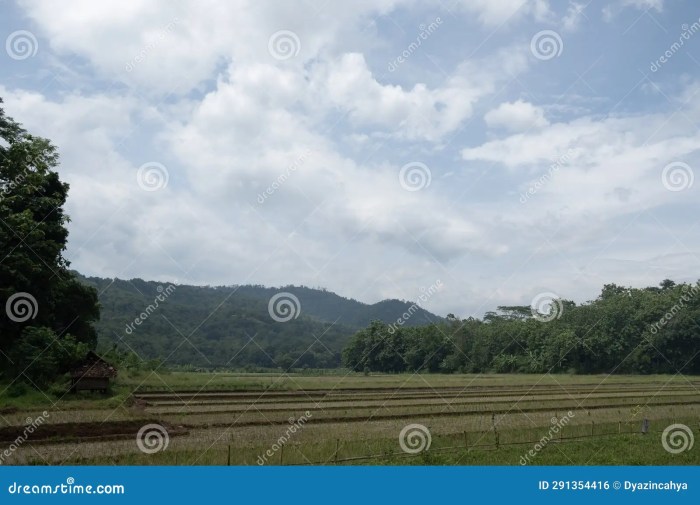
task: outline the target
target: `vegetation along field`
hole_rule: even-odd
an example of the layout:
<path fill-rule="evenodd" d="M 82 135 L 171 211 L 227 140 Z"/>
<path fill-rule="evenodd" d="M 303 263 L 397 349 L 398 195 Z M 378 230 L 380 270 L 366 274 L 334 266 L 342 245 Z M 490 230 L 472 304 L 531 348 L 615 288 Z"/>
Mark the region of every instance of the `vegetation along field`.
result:
<path fill-rule="evenodd" d="M 672 444 L 683 444 L 684 432 L 662 434 L 667 427 L 682 424 L 697 431 L 700 408 L 699 381 L 677 376 L 476 375 L 454 374 L 345 375 L 169 373 L 140 372 L 121 379 L 114 394 L 96 399 L 83 395 L 56 397 L 31 394 L 15 400 L 4 395 L 0 442 L 11 445 L 38 419 L 43 419 L 3 463 L 8 464 L 272 465 L 327 464 L 485 464 L 512 465 L 535 464 L 699 464 L 699 451 L 687 449 L 674 454 Z"/>

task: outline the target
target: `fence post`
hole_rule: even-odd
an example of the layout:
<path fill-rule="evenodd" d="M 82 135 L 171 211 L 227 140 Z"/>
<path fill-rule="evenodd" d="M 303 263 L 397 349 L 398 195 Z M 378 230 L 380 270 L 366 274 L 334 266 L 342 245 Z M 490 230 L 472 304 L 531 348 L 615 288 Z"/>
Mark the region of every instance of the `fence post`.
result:
<path fill-rule="evenodd" d="M 334 464 L 337 465 L 339 448 L 339 439 L 336 439 L 336 445 L 334 455 Z"/>
<path fill-rule="evenodd" d="M 496 449 L 500 448 L 499 447 L 499 440 L 498 433 L 495 422 L 495 412 L 492 412 L 491 421 L 492 419 L 492 429 L 494 433 L 495 439 Z"/>
<path fill-rule="evenodd" d="M 466 429 L 463 433 L 464 435 L 465 450 L 466 449 L 468 449 L 468 437 Z"/>
<path fill-rule="evenodd" d="M 229 443 L 228 448 L 227 465 L 227 466 L 231 466 L 231 446 Z"/>
<path fill-rule="evenodd" d="M 621 428 L 621 421 L 618 421 L 618 434 L 621 434 L 622 433 Z"/>
<path fill-rule="evenodd" d="M 594 425 L 595 425 L 594 421 L 591 421 L 591 436 L 594 436 Z"/>
<path fill-rule="evenodd" d="M 280 447 L 280 454 L 279 465 L 282 466 L 283 466 L 283 457 L 284 449 L 284 445 L 283 443 Z"/>

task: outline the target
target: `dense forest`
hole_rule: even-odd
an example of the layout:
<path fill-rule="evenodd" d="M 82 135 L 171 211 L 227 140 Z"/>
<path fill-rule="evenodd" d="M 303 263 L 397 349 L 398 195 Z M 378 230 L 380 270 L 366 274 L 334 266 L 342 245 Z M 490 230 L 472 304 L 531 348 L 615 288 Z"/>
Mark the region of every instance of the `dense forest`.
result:
<path fill-rule="evenodd" d="M 102 316 L 97 324 L 100 347 L 104 350 L 116 345 L 121 351 L 133 352 L 145 360 L 160 359 L 167 365 L 189 365 L 199 368 L 305 368 L 333 368 L 341 366 L 341 351 L 354 333 L 374 320 L 393 322 L 412 306 L 408 301 L 387 300 L 371 305 L 341 297 L 326 290 L 291 286 L 268 288 L 261 286 L 232 286 L 210 287 L 179 285 L 137 279 L 127 280 L 79 277 L 83 283 L 98 290 Z M 269 313 L 269 301 L 280 292 L 293 294 L 300 301 L 295 316 L 284 322 L 274 320 Z M 439 321 L 443 319 L 416 306 L 407 325 L 419 325 Z M 149 317 L 139 317 L 145 311 Z M 133 321 L 142 319 L 137 326 Z"/>
<path fill-rule="evenodd" d="M 597 299 L 580 305 L 568 300 L 553 300 L 548 313 L 542 314 L 526 306 L 500 306 L 498 312 L 487 313 L 483 320 L 471 318 L 461 321 L 451 317 L 448 322 L 415 328 L 393 328 L 381 322 L 375 322 L 355 335 L 343 352 L 344 365 L 357 371 L 396 372 L 424 370 L 432 372 L 567 373 L 671 373 L 698 374 L 700 368 L 700 284 L 678 284 L 666 279 L 657 287 L 638 289 L 623 287 L 612 284 L 605 285 Z"/>

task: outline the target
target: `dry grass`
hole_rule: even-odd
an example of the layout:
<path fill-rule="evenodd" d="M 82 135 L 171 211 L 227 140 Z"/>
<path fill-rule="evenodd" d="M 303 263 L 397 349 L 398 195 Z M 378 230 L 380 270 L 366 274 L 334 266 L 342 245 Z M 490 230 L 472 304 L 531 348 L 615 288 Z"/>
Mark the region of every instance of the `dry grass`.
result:
<path fill-rule="evenodd" d="M 286 433 L 290 420 L 311 411 L 310 418 L 267 463 L 277 463 L 280 456 L 286 465 L 355 457 L 376 452 L 389 454 L 398 450 L 398 433 L 409 423 L 424 424 L 430 431 L 435 449 L 457 443 L 470 445 L 492 444 L 497 431 L 503 444 L 524 443 L 552 427 L 552 418 L 560 419 L 569 409 L 574 413 L 564 431 L 570 436 L 593 433 L 597 436 L 639 431 L 643 418 L 658 426 L 678 420 L 697 423 L 700 412 L 699 384 L 682 377 L 522 376 L 406 376 L 294 377 L 287 379 L 275 375 L 255 376 L 196 374 L 173 374 L 163 377 L 186 388 L 201 388 L 210 379 L 219 387 L 230 386 L 239 392 L 206 389 L 207 394 L 195 395 L 178 392 L 160 395 L 145 392 L 142 397 L 151 404 L 140 408 L 123 404 L 112 407 L 89 408 L 83 400 L 78 409 L 68 401 L 49 411 L 48 423 L 93 423 L 92 427 L 106 421 L 158 419 L 171 425 L 187 425 L 188 435 L 171 437 L 167 451 L 149 455 L 140 452 L 134 438 L 119 440 L 88 440 L 76 442 L 25 443 L 7 460 L 9 464 L 225 464 L 230 459 L 232 464 L 252 464 Z M 41 410 L 22 410 L 4 416 L 5 423 L 22 427 L 27 417 L 40 416 Z M 280 380 L 286 380 L 285 388 L 243 392 L 253 384 L 266 388 Z M 293 390 L 292 385 L 309 389 Z"/>

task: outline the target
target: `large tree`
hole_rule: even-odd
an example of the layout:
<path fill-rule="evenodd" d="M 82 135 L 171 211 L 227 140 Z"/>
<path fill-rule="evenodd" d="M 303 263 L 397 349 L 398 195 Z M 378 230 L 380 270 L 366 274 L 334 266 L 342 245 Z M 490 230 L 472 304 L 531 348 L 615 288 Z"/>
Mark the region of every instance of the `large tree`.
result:
<path fill-rule="evenodd" d="M 70 263 L 63 257 L 68 235 L 66 225 L 68 218 L 63 209 L 70 186 L 61 182 L 57 173 L 58 157 L 55 147 L 47 140 L 30 134 L 11 118 L 5 115 L 0 98 L 0 373 L 5 379 L 27 381 L 40 386 L 66 370 L 79 355 L 96 344 L 96 334 L 92 323 L 100 317 L 96 291 L 81 284 L 68 269 Z"/>

